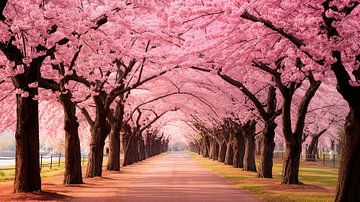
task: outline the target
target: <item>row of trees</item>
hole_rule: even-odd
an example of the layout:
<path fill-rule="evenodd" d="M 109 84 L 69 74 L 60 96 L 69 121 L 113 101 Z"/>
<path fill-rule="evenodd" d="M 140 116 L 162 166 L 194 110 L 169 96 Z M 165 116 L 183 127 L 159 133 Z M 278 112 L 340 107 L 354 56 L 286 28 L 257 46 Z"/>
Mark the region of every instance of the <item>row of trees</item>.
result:
<path fill-rule="evenodd" d="M 147 139 L 138 134 L 146 134 L 151 122 L 167 111 L 175 109 L 170 103 L 138 109 L 134 103 L 148 100 L 131 98 L 145 96 L 139 91 L 154 90 L 158 95 L 162 89 L 170 89 L 175 86 L 181 95 L 180 87 L 189 89 L 202 106 L 190 102 L 184 95 L 180 101 L 184 123 L 195 121 L 195 125 L 190 124 L 201 136 L 201 151 L 206 155 L 216 156 L 216 150 L 229 163 L 234 159 L 233 150 L 240 151 L 242 147 L 236 137 L 243 138 L 244 159 L 243 163 L 252 168 L 253 134 L 260 134 L 258 139 L 261 146 L 260 165 L 257 169 L 258 177 L 271 178 L 275 143 L 277 138 L 283 138 L 286 148 L 282 183 L 287 184 L 299 184 L 299 167 L 302 145 L 311 135 L 315 141 L 311 146 L 316 145 L 316 139 L 334 127 L 328 128 L 336 115 L 342 120 L 349 106 L 350 112 L 346 120 L 343 151 L 339 175 L 337 201 L 359 201 L 359 157 L 360 138 L 359 127 L 359 57 L 359 2 L 330 0 L 316 1 L 282 1 L 248 0 L 193 1 L 174 1 L 125 2 L 101 1 L 76 2 L 68 1 L 26 1 L 22 2 L 4 1 L 0 4 L 0 51 L 1 99 L 15 92 L 17 97 L 17 158 L 16 191 L 33 191 L 39 189 L 38 156 L 39 123 L 38 100 L 58 101 L 62 104 L 65 118 L 66 148 L 69 166 L 79 174 L 79 158 L 78 115 L 76 111 L 78 106 L 90 127 L 90 157 L 86 177 L 100 176 L 105 138 L 110 134 L 110 145 L 118 145 L 118 134 L 124 130 L 125 151 L 137 151 Z M 110 147 L 111 159 L 117 159 L 118 147 Z M 148 85 L 150 81 L 161 83 L 156 87 Z M 315 122 L 308 119 L 311 113 L 315 113 Z M 35 187 L 26 187 L 30 181 L 35 183 Z M 335 84 L 343 99 L 336 94 Z M 132 129 L 126 129 L 129 123 Z"/>
<path fill-rule="evenodd" d="M 212 129 L 208 129 L 204 127 L 201 123 L 195 123 L 194 125 L 200 133 L 201 139 L 193 139 L 189 144 L 190 150 L 197 153 L 214 160 L 218 160 L 219 162 L 223 162 L 227 165 L 231 165 L 237 168 L 242 168 L 247 171 L 256 171 L 255 158 L 255 141 L 256 121 L 249 121 L 244 124 L 238 123 L 230 119 L 226 119 L 222 125 L 217 128 Z"/>
<path fill-rule="evenodd" d="M 4 1 L 0 4 L 1 28 L 1 39 L 0 43 L 1 57 L 1 84 L 4 89 L 2 96 L 11 100 L 12 89 L 16 88 L 16 159 L 14 192 L 31 192 L 41 190 L 41 184 L 39 162 L 39 101 L 44 100 L 61 104 L 63 113 L 63 129 L 65 133 L 65 165 L 64 184 L 78 184 L 83 183 L 81 169 L 80 142 L 79 133 L 78 108 L 90 128 L 89 147 L 89 158 L 85 177 L 89 178 L 102 175 L 102 169 L 105 141 L 108 136 L 110 148 L 108 170 L 120 170 L 120 134 L 123 134 L 124 158 L 124 166 L 139 161 L 167 150 L 168 139 L 150 131 L 150 127 L 164 115 L 173 109 L 160 109 L 161 113 L 138 106 L 133 109 L 126 104 L 131 92 L 148 82 L 165 74 L 168 70 L 158 70 L 154 68 L 149 71 L 143 70 L 151 55 L 145 56 L 152 47 L 149 40 L 128 44 L 122 43 L 115 33 L 122 32 L 122 36 L 133 35 L 132 30 L 122 31 L 124 27 L 113 23 L 120 21 L 124 23 L 136 23 L 135 19 L 123 19 L 127 11 L 132 11 L 136 5 L 128 4 L 124 2 L 104 4 L 97 2 L 90 2 L 86 5 L 80 2 L 23 2 Z M 142 56 L 134 54 L 129 57 L 123 50 L 134 48 L 137 44 L 142 47 Z M 2 105 L 14 105 L 14 103 L 2 101 Z M 119 16 L 120 9 L 126 12 Z M 125 111 L 131 112 L 126 116 Z"/>
<path fill-rule="evenodd" d="M 199 37 L 193 47 L 200 47 L 195 52 L 200 55 L 191 68 L 197 71 L 213 73 L 217 75 L 230 84 L 238 88 L 252 103 L 252 108 L 257 111 L 254 119 L 261 123 L 263 136 L 259 139 L 263 140 L 259 170 L 268 170 L 266 175 L 259 174 L 260 177 L 271 177 L 272 157 L 274 146 L 274 136 L 277 125 L 281 124 L 281 134 L 285 140 L 286 150 L 282 183 L 287 184 L 299 184 L 298 174 L 300 158 L 308 114 L 312 109 L 312 102 L 317 95 L 323 96 L 334 89 L 336 82 L 338 92 L 342 95 L 350 110 L 346 120 L 344 142 L 341 164 L 339 171 L 339 177 L 336 201 L 359 201 L 359 191 L 360 187 L 358 170 L 359 132 L 359 112 L 358 108 L 359 82 L 359 49 L 356 42 L 359 38 L 358 30 L 359 26 L 359 1 L 341 1 L 325 0 L 316 2 L 312 1 L 220 1 L 215 3 L 193 4 L 195 8 L 187 13 L 187 17 L 181 14 L 178 15 L 184 29 L 194 26 L 205 33 L 194 32 L 190 34 Z M 268 84 L 268 93 L 264 93 L 264 83 Z M 241 115 L 244 123 L 250 117 Z M 211 45 L 203 44 L 210 39 Z M 319 116 L 318 123 L 324 120 Z M 275 104 L 267 103 L 269 100 Z M 282 121 L 277 121 L 278 116 Z"/>
<path fill-rule="evenodd" d="M 203 156 L 203 157 L 222 162 L 226 165 L 230 165 L 236 168 L 241 168 L 246 171 L 250 171 L 257 172 L 257 177 L 259 177 L 263 174 L 261 170 L 263 165 L 259 164 L 256 168 L 255 157 L 256 154 L 261 155 L 264 145 L 262 139 L 264 135 L 260 132 L 256 133 L 256 128 L 257 122 L 253 120 L 250 120 L 243 124 L 237 119 L 225 118 L 222 124 L 218 125 L 217 127 L 209 128 L 199 120 L 193 120 L 193 128 L 199 134 L 194 136 L 188 136 L 189 142 L 189 150 Z M 324 128 L 311 136 L 310 144 L 306 147 L 305 161 L 315 161 L 318 157 L 318 143 L 320 138 L 329 128 Z M 309 135 L 310 134 L 304 134 L 302 141 L 303 144 Z M 265 164 L 270 171 L 273 167 L 269 164 Z M 331 141 L 331 147 L 334 147 L 334 141 Z"/>

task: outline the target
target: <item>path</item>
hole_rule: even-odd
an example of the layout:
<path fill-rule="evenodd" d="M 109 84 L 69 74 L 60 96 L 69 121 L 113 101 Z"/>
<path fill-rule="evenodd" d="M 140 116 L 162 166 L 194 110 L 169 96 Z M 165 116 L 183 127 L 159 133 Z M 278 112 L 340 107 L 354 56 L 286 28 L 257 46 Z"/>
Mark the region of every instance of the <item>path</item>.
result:
<path fill-rule="evenodd" d="M 64 187 L 51 181 L 45 182 L 43 190 L 57 194 L 58 200 L 82 201 L 123 201 L 146 202 L 158 201 L 161 202 L 181 202 L 192 201 L 196 202 L 209 201 L 258 201 L 246 192 L 238 188 L 229 181 L 212 173 L 195 162 L 187 153 L 177 152 L 172 152 L 159 157 L 155 157 L 140 163 L 127 167 L 122 170 L 123 174 L 113 173 L 106 173 L 104 178 L 87 179 L 86 184 L 78 186 Z M 34 197 L 33 199 L 43 199 Z"/>

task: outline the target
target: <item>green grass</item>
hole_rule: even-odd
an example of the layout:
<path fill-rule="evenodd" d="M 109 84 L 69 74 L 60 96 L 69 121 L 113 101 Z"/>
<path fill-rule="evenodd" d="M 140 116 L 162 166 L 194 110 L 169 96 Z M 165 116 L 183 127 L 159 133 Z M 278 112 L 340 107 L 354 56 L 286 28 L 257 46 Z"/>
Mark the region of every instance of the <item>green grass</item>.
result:
<path fill-rule="evenodd" d="M 14 170 L 0 170 L 0 184 L 4 182 L 5 181 L 6 181 L 10 180 L 14 178 Z"/>
<path fill-rule="evenodd" d="M 60 166 L 58 165 L 58 161 L 54 160 L 51 170 L 50 167 L 49 162 L 45 162 L 41 169 L 41 178 L 44 179 L 49 178 L 60 175 L 64 172 L 65 167 L 64 169 L 65 164 L 63 159 L 62 161 L 61 159 Z M 15 173 L 14 166 L 4 166 L 0 168 L 0 185 L 7 185 L 12 184 L 15 176 Z M 87 165 L 87 157 L 86 159 L 85 157 L 84 162 L 82 158 L 82 165 L 83 167 Z M 108 158 L 104 156 L 103 165 L 107 165 L 107 162 Z M 6 170 L 1 170 L 2 169 L 3 169 L 6 168 Z"/>
<path fill-rule="evenodd" d="M 241 169 L 232 167 L 219 162 L 204 158 L 194 153 L 189 154 L 201 165 L 216 173 L 217 175 L 225 177 L 231 180 L 238 186 L 243 189 L 247 190 L 259 198 L 268 201 L 324 201 L 334 201 L 337 176 L 337 169 L 311 165 L 301 165 L 299 176 L 300 180 L 304 185 L 281 185 L 282 162 L 276 161 L 274 162 L 273 171 L 273 179 L 262 179 L 256 178 L 256 173 L 252 172 L 242 171 Z"/>
<path fill-rule="evenodd" d="M 301 168 L 300 169 L 300 181 L 301 181 L 306 184 L 320 185 L 329 187 L 336 188 L 337 179 L 338 175 L 338 171 L 337 169 L 324 167 L 322 168 L 308 167 L 303 167 Z"/>

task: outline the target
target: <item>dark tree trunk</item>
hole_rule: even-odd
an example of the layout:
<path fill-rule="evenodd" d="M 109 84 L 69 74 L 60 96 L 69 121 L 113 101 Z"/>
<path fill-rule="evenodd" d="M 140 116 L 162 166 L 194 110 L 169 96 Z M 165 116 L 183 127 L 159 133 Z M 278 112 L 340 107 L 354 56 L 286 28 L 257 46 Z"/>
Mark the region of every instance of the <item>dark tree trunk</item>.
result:
<path fill-rule="evenodd" d="M 29 88 L 29 84 L 39 81 L 40 75 L 40 69 L 46 57 L 42 56 L 32 59 L 32 60 L 29 66 L 25 66 L 22 62 L 24 57 L 19 49 L 11 43 L 16 38 L 12 37 L 9 41 L 0 41 L 0 49 L 9 61 L 15 62 L 15 64 L 23 66 L 25 70 L 25 74 L 19 74 L 11 78 L 13 82 L 14 87 L 29 93 L 28 97 L 21 97 L 21 95 L 16 95 L 16 103 L 17 121 L 15 137 L 16 141 L 15 175 L 14 186 L 14 193 L 25 192 L 30 192 L 41 191 L 41 183 L 39 159 L 39 124 L 38 101 L 33 99 L 38 93 L 38 88 Z M 2 6 L 6 6 L 6 0 L 2 5 Z"/>
<path fill-rule="evenodd" d="M 204 156 L 204 147 L 202 142 L 200 140 L 199 144 L 199 148 L 200 152 L 198 153 L 203 156 Z M 152 153 L 155 154 L 155 152 Z M 155 146 L 154 147 L 155 149 Z"/>
<path fill-rule="evenodd" d="M 204 145 L 203 148 L 203 157 L 205 157 L 205 158 L 209 157 L 209 151 L 207 145 Z"/>
<path fill-rule="evenodd" d="M 327 128 L 325 129 L 324 129 L 318 133 L 312 136 L 312 139 L 309 145 L 306 149 L 306 161 L 316 161 L 316 160 L 318 157 L 318 144 L 319 138 L 329 129 Z"/>
<path fill-rule="evenodd" d="M 120 143 L 121 135 L 121 127 L 123 122 L 124 110 L 123 97 L 121 97 L 121 99 L 117 101 L 116 106 L 115 112 L 112 111 L 108 114 L 109 118 L 108 117 L 110 124 L 111 122 L 111 130 L 109 138 L 109 155 L 107 167 L 108 170 L 119 171 L 120 169 L 120 159 L 121 141 Z"/>
<path fill-rule="evenodd" d="M 102 95 L 101 91 L 99 96 L 94 96 L 93 98 L 96 104 L 96 116 L 95 120 L 91 125 L 91 138 L 89 155 L 86 174 L 87 178 L 97 177 L 102 177 L 102 166 L 103 162 L 104 150 L 105 140 L 110 132 L 110 126 L 107 120 L 108 114 L 108 110 L 106 110 L 101 97 Z"/>
<path fill-rule="evenodd" d="M 228 141 L 230 142 L 226 144 L 226 152 L 225 159 L 224 163 L 227 165 L 233 165 L 233 155 L 234 157 L 233 148 L 232 141 Z"/>
<path fill-rule="evenodd" d="M 308 147 L 307 146 L 306 155 L 306 161 L 316 161 L 317 156 L 318 144 L 319 137 L 315 136 L 314 136 L 311 141 Z"/>
<path fill-rule="evenodd" d="M 146 158 L 149 158 L 151 155 L 151 151 L 150 140 L 150 136 L 148 133 L 145 140 L 145 148 Z M 196 145 L 192 143 L 190 146 L 190 148 L 192 152 L 196 152 Z"/>
<path fill-rule="evenodd" d="M 203 153 L 202 151 L 203 158 L 204 157 L 209 157 L 209 149 L 210 145 L 208 144 L 210 144 L 208 139 L 207 137 L 203 137 L 202 148 Z"/>
<path fill-rule="evenodd" d="M 339 51 L 333 51 L 333 55 L 337 60 L 332 66 L 332 70 L 335 74 L 337 79 L 337 89 L 348 103 L 349 105 L 350 111 L 347 117 L 345 127 L 345 134 L 341 141 L 343 143 L 342 148 L 342 153 L 340 165 L 337 189 L 336 202 L 355 201 L 360 201 L 360 136 L 360 87 L 355 87 L 349 84 L 350 76 L 343 64 L 342 59 L 342 53 Z M 358 82 L 360 79 L 360 74 L 359 76 L 360 68 L 352 72 Z M 356 60 L 360 63 L 360 55 L 357 55 Z"/>
<path fill-rule="evenodd" d="M 213 156 L 215 148 L 215 140 L 213 139 L 211 139 L 210 142 L 209 157 L 209 159 L 213 159 Z"/>
<path fill-rule="evenodd" d="M 225 161 L 226 149 L 226 144 L 224 140 L 223 142 L 218 145 L 220 145 L 219 147 L 219 151 L 218 160 L 219 162 L 223 162 Z"/>
<path fill-rule="evenodd" d="M 244 170 L 249 171 L 256 171 L 255 156 L 255 136 L 256 122 L 252 121 L 249 121 L 248 123 L 243 126 L 243 133 L 245 141 L 245 145 L 244 164 Z"/>
<path fill-rule="evenodd" d="M 284 165 L 283 172 L 283 179 L 282 183 L 285 184 L 300 184 L 300 182 L 298 178 L 300 162 L 301 150 L 302 150 L 301 145 L 301 140 L 297 141 L 295 140 L 293 144 L 286 143 L 286 149 Z"/>
<path fill-rule="evenodd" d="M 263 139 L 263 135 L 259 135 L 255 140 L 256 145 L 256 149 L 255 152 L 256 156 L 260 156 L 261 154 L 261 150 L 263 146 L 264 141 Z"/>
<path fill-rule="evenodd" d="M 242 134 L 240 133 L 235 136 L 234 147 L 234 151 L 233 166 L 237 168 L 243 168 L 244 166 L 243 162 L 244 158 L 245 150 L 244 138 Z"/>
<path fill-rule="evenodd" d="M 152 156 L 156 155 L 156 140 L 155 138 L 157 137 L 153 136 L 152 137 L 150 143 L 150 152 L 151 156 L 150 154 L 151 158 Z M 201 153 L 201 144 L 198 142 L 197 147 L 199 156 Z"/>
<path fill-rule="evenodd" d="M 298 106 L 297 120 L 295 129 L 294 133 L 292 129 L 291 114 L 291 108 L 292 98 L 295 91 L 287 91 L 283 92 L 283 99 L 284 97 L 283 106 L 283 112 L 282 116 L 283 122 L 283 133 L 285 138 L 286 146 L 286 151 L 283 172 L 283 177 L 282 184 L 300 184 L 298 177 L 302 145 L 303 130 L 304 130 L 306 116 L 308 107 L 313 97 L 320 86 L 321 82 L 314 79 L 312 75 L 308 77 L 310 85 L 302 99 L 299 108 Z"/>
<path fill-rule="evenodd" d="M 282 117 L 283 121 L 283 132 L 285 139 L 286 145 L 286 149 L 284 165 L 283 172 L 283 177 L 282 184 L 300 184 L 298 177 L 299 171 L 300 161 L 302 146 L 302 140 L 307 110 L 311 100 L 320 86 L 321 82 L 315 81 L 310 78 L 310 86 L 303 97 L 298 110 L 295 132 L 292 131 L 291 116 L 291 105 L 292 99 L 294 92 L 287 94 L 283 94 L 284 101 L 283 104 L 283 113 Z"/>
<path fill-rule="evenodd" d="M 103 122 L 104 125 L 97 123 L 96 122 L 94 126 L 91 130 L 91 140 L 90 149 L 87 167 L 86 176 L 88 178 L 97 177 L 101 177 L 102 175 L 102 168 L 104 152 L 105 139 L 107 135 L 109 132 L 109 128 L 106 122 L 107 121 Z"/>
<path fill-rule="evenodd" d="M 219 145 L 215 139 L 214 142 L 214 147 L 212 153 L 213 153 L 212 156 L 213 161 L 214 160 L 218 160 L 219 152 Z"/>
<path fill-rule="evenodd" d="M 260 139 L 261 143 L 259 144 L 261 145 L 260 150 L 261 151 L 260 156 L 260 160 L 258 170 L 257 177 L 262 178 L 272 178 L 273 157 L 274 150 L 275 146 L 275 142 L 274 141 L 276 124 L 272 120 L 270 123 L 266 123 L 263 132 L 262 136 Z"/>
<path fill-rule="evenodd" d="M 140 158 L 139 145 L 139 138 L 137 137 L 134 141 L 132 149 L 133 149 L 133 155 L 134 153 L 133 159 L 134 159 L 132 163 L 134 163 L 139 162 Z"/>
<path fill-rule="evenodd" d="M 39 132 L 38 109 L 38 101 L 33 100 L 32 97 L 24 98 L 17 94 L 17 119 L 16 136 L 15 134 L 16 142 L 16 161 L 15 172 L 14 191 L 15 193 L 24 192 L 35 192 L 41 190 L 41 183 L 39 161 Z"/>
<path fill-rule="evenodd" d="M 126 138 L 125 142 L 124 157 L 123 166 L 131 165 L 132 164 L 137 161 L 137 154 L 138 152 L 136 147 L 135 140 L 140 134 L 139 135 L 139 130 L 135 130 L 135 134 L 130 134 L 128 138 Z"/>
<path fill-rule="evenodd" d="M 89 155 L 88 160 L 86 175 L 87 178 L 97 177 L 101 177 L 102 175 L 102 168 L 104 152 L 104 142 L 101 141 L 96 139 L 97 138 L 92 138 L 91 142 Z"/>
<path fill-rule="evenodd" d="M 133 151 L 132 146 L 129 142 L 127 142 L 125 147 L 124 154 L 124 158 L 123 165 L 124 167 L 128 165 L 131 165 L 133 162 L 133 153 L 132 155 Z"/>
<path fill-rule="evenodd" d="M 141 145 L 141 141 L 139 136 L 136 140 L 135 144 L 135 148 L 137 156 L 136 160 L 137 158 L 137 161 L 135 162 L 142 161 L 142 156 Z"/>
<path fill-rule="evenodd" d="M 339 202 L 356 201 L 360 201 L 360 111 L 359 107 L 355 108 L 350 108 L 350 112 L 348 115 L 345 126 L 345 135 L 343 143 L 344 143 L 342 153 L 339 171 L 339 176 L 338 180 L 336 200 L 335 201 Z"/>
<path fill-rule="evenodd" d="M 145 145 L 145 141 L 141 138 L 140 143 L 140 161 L 142 161 L 146 159 Z"/>
<path fill-rule="evenodd" d="M 121 170 L 120 169 L 120 133 L 121 129 L 119 124 L 117 123 L 113 124 L 112 123 L 111 130 L 109 137 L 109 155 L 107 167 L 108 170 L 117 171 Z"/>
<path fill-rule="evenodd" d="M 244 163 L 244 170 L 249 171 L 256 171 L 255 158 L 255 140 L 253 136 L 248 136 L 250 137 L 245 138 L 245 146 Z"/>
<path fill-rule="evenodd" d="M 139 158 L 138 151 L 137 142 L 134 138 L 132 145 L 131 146 L 131 153 L 130 157 L 131 155 L 130 164 L 132 164 L 138 162 L 138 156 Z"/>
<path fill-rule="evenodd" d="M 64 116 L 65 142 L 65 168 L 63 184 L 82 184 L 83 182 L 82 178 L 81 155 L 80 143 L 78 131 L 79 124 L 77 120 L 76 113 L 76 108 L 75 104 L 71 100 L 71 94 L 68 94 L 60 96 L 60 101 L 63 107 L 65 118 Z"/>

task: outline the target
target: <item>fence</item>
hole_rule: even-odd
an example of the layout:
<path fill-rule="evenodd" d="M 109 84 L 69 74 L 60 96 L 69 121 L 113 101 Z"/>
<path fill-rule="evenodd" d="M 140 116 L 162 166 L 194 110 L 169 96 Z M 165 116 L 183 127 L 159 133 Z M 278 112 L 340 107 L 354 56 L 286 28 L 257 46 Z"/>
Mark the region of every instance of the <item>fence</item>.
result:
<path fill-rule="evenodd" d="M 48 168 L 51 170 L 52 169 L 58 167 L 58 168 L 65 164 L 65 157 L 61 154 L 57 154 L 59 155 L 52 155 L 48 156 L 40 155 L 39 159 L 40 163 L 40 167 L 41 169 Z M 6 166 L 2 166 L 0 167 L 0 171 L 11 170 L 15 170 L 15 166 L 13 165 L 10 165 Z M 89 157 L 85 155 L 84 154 L 81 158 L 82 165 L 85 165 L 86 161 L 86 159 Z M 0 162 L 2 160 L 13 160 L 15 165 L 15 158 L 0 158 Z"/>
<path fill-rule="evenodd" d="M 320 165 L 334 167 L 338 168 L 340 162 L 341 156 L 337 154 L 333 154 L 331 155 L 327 152 L 320 152 L 320 153 L 314 156 L 313 155 L 307 156 L 309 155 L 301 155 L 301 159 L 299 160 L 311 163 L 312 162 L 316 164 L 316 165 Z M 273 157 L 276 158 L 284 159 L 285 157 L 285 152 L 283 151 L 275 151 Z"/>

